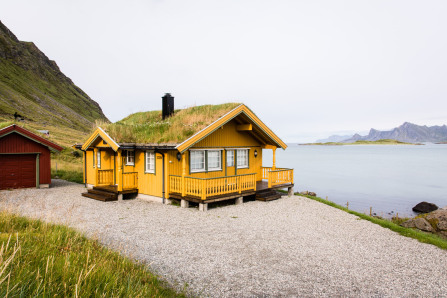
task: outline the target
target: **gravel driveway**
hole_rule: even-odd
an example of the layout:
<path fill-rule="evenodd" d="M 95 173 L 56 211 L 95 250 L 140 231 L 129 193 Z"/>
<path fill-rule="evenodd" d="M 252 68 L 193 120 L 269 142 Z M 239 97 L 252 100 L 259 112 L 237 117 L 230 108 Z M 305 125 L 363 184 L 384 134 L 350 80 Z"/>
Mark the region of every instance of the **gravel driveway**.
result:
<path fill-rule="evenodd" d="M 145 261 L 151 269 L 179 288 L 186 286 L 195 295 L 216 297 L 322 296 L 408 296 L 447 296 L 447 251 L 399 235 L 389 230 L 336 209 L 309 199 L 295 196 L 266 203 L 257 201 L 211 209 L 207 212 L 199 212 L 196 208 L 183 209 L 178 207 L 143 201 L 139 199 L 106 203 L 85 198 L 80 195 L 86 189 L 81 185 L 53 179 L 53 187 L 49 189 L 28 189 L 9 191 L 0 191 L 0 208 L 52 222 L 67 224 L 136 259 Z"/>

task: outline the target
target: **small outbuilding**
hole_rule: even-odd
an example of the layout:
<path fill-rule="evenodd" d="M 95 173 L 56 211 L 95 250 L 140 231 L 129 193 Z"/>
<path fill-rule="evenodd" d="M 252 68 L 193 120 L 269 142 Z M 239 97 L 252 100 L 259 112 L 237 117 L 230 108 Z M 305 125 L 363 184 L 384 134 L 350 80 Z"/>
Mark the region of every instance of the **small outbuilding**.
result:
<path fill-rule="evenodd" d="M 0 130 L 0 189 L 6 189 L 36 187 L 39 188 L 48 187 L 51 183 L 51 151 L 55 152 L 59 152 L 64 148 L 23 128 L 14 124 Z"/>

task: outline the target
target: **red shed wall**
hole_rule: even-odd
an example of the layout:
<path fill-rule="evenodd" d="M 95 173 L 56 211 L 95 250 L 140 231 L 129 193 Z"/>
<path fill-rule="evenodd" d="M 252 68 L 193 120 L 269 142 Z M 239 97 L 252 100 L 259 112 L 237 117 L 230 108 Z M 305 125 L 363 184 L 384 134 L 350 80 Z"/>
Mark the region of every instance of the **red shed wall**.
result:
<path fill-rule="evenodd" d="M 39 160 L 39 178 L 40 184 L 51 184 L 51 160 L 50 151 L 47 147 L 40 144 L 32 140 L 17 133 L 14 132 L 10 134 L 1 138 L 0 139 L 0 153 L 40 153 Z"/>

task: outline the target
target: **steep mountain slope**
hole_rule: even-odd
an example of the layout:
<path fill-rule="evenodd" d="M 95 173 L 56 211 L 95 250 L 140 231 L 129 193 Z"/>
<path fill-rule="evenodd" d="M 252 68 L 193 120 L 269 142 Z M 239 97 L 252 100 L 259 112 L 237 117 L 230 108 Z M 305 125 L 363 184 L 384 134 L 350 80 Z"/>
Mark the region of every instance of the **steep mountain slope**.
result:
<path fill-rule="evenodd" d="M 13 121 L 16 112 L 24 117 L 26 124 L 44 129 L 51 127 L 72 129 L 79 132 L 86 132 L 90 131 L 95 120 L 109 122 L 98 104 L 86 94 L 61 72 L 56 62 L 52 61 L 31 42 L 19 41 L 13 33 L 4 25 L 0 21 L 0 121 Z"/>
<path fill-rule="evenodd" d="M 389 131 L 382 131 L 371 129 L 367 136 L 361 136 L 356 134 L 352 137 L 348 139 L 343 141 L 348 143 L 353 142 L 360 140 L 369 141 L 374 141 L 382 139 L 392 139 L 403 142 L 409 142 L 413 143 L 418 142 L 443 142 L 447 141 L 447 125 L 439 126 L 421 126 L 406 122 L 400 126 Z"/>

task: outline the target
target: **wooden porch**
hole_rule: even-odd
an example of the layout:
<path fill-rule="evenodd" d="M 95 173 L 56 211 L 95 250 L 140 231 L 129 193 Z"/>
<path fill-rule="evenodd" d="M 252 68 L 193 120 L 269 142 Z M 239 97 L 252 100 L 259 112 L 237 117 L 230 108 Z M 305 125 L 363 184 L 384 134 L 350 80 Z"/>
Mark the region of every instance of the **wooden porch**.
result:
<path fill-rule="evenodd" d="M 82 193 L 82 196 L 106 202 L 107 201 L 112 201 L 121 200 L 125 194 L 138 194 L 138 173 L 134 172 L 122 173 L 120 178 L 115 177 L 115 171 L 112 169 L 96 169 L 96 185 L 94 185 L 92 189 L 88 189 L 87 193 Z M 121 181 L 122 183 L 118 185 L 113 184 L 116 181 Z"/>
<path fill-rule="evenodd" d="M 176 199 L 183 201 L 204 204 L 212 203 L 220 201 L 235 199 L 239 199 L 243 197 L 254 195 L 258 198 L 267 197 L 264 201 L 268 201 L 274 197 L 278 199 L 278 196 L 271 193 L 278 189 L 288 188 L 290 191 L 293 187 L 293 169 L 278 169 L 262 167 L 263 180 L 257 181 L 257 174 L 255 173 L 242 175 L 228 176 L 213 178 L 204 178 L 186 177 L 171 175 L 169 182 L 169 198 Z"/>

